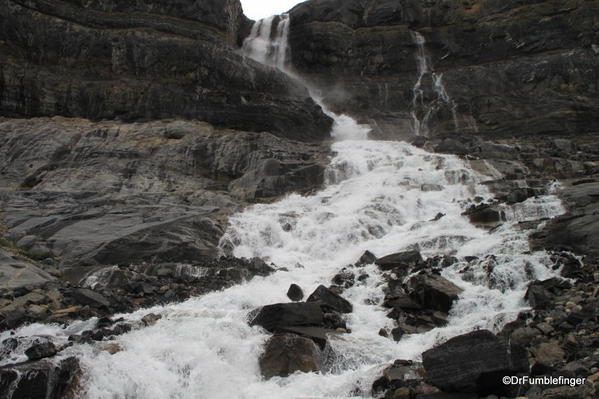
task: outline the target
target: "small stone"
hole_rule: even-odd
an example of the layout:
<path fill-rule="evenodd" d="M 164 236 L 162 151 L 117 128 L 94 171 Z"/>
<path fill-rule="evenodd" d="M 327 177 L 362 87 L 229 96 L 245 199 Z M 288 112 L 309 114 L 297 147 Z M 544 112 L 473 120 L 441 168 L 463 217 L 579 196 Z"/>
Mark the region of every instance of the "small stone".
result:
<path fill-rule="evenodd" d="M 599 372 L 596 373 L 587 377 L 587 380 L 592 383 L 599 382 Z"/>
<path fill-rule="evenodd" d="M 402 388 L 396 389 L 392 397 L 394 399 L 411 399 L 412 393 L 409 387 L 402 387 Z"/>
<path fill-rule="evenodd" d="M 554 328 L 550 325 L 547 323 L 541 323 L 535 327 L 545 335 L 548 335 L 552 333 L 554 330 Z"/>
<path fill-rule="evenodd" d="M 422 383 L 416 387 L 415 390 L 416 395 L 431 395 L 440 392 L 437 388 L 431 385 L 424 383 Z"/>
<path fill-rule="evenodd" d="M 549 342 L 540 344 L 540 345 L 532 349 L 531 351 L 537 362 L 547 366 L 551 366 L 564 360 L 565 356 L 564 350 L 560 347 L 558 343 L 554 341 Z"/>
<path fill-rule="evenodd" d="M 123 349 L 118 343 L 109 343 L 107 344 L 101 345 L 100 348 L 101 351 L 105 351 L 112 355 L 113 355 L 124 350 Z"/>
<path fill-rule="evenodd" d="M 389 336 L 389 334 L 386 329 L 382 328 L 379 331 L 378 335 L 383 337 L 388 338 Z"/>
<path fill-rule="evenodd" d="M 60 309 L 56 311 L 51 315 L 54 317 L 60 317 L 68 315 L 72 313 L 79 312 L 77 311 L 81 310 L 81 306 L 71 306 L 71 307 L 63 309 Z"/>
<path fill-rule="evenodd" d="M 300 301 L 303 299 L 304 295 L 303 290 L 296 284 L 291 284 L 287 292 L 287 297 L 293 301 Z"/>
<path fill-rule="evenodd" d="M 162 317 L 163 316 L 152 313 L 145 315 L 141 320 L 144 325 L 148 327 L 152 326 L 156 324 L 158 320 L 162 319 Z"/>
<path fill-rule="evenodd" d="M 399 342 L 405 333 L 404 329 L 400 328 L 402 327 L 397 327 L 392 330 L 391 333 L 394 340 L 394 341 Z"/>

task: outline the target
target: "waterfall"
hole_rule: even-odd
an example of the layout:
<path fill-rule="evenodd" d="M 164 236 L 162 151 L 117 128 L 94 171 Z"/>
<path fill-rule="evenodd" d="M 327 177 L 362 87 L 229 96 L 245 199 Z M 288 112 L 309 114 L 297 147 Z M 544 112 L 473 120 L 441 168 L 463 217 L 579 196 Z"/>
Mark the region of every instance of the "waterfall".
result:
<path fill-rule="evenodd" d="M 244 41 L 242 49 L 245 55 L 260 63 L 276 67 L 279 69 L 284 70 L 286 66 L 288 46 L 289 25 L 290 19 L 286 13 L 280 16 L 273 16 L 256 22 L 253 26 L 249 35 Z M 277 25 L 274 39 L 272 38 L 273 34 L 273 24 L 276 20 Z"/>
<path fill-rule="evenodd" d="M 419 32 L 413 31 L 411 32 L 416 49 L 415 55 L 417 68 L 417 80 L 413 87 L 412 109 L 411 113 L 413 132 L 418 135 L 424 136 L 428 136 L 430 132 L 430 126 L 431 120 L 438 111 L 443 107 L 448 107 L 452 114 L 455 130 L 459 129 L 459 124 L 456 109 L 457 105 L 451 98 L 447 92 L 443 82 L 443 73 L 438 73 L 433 71 L 430 54 L 426 50 L 426 40 Z M 425 90 L 429 90 L 434 94 L 434 98 L 428 99 Z M 424 84 L 425 78 L 430 78 L 428 89 Z"/>
<path fill-rule="evenodd" d="M 232 217 L 220 245 L 239 257 L 260 257 L 275 264 L 279 269 L 269 277 L 258 277 L 246 283 L 179 303 L 122 315 L 128 321 L 138 321 L 149 311 L 164 316 L 153 326 L 136 330 L 115 339 L 123 350 L 113 355 L 89 345 L 72 345 L 63 354 L 79 356 L 84 368 L 82 396 L 92 399 L 132 398 L 157 399 L 171 398 L 186 399 L 252 399 L 370 397 L 370 386 L 383 367 L 396 359 L 418 359 L 423 351 L 456 335 L 480 328 L 499 329 L 528 307 L 522 298 L 531 279 L 545 279 L 554 275 L 548 254 L 541 252 L 531 252 L 528 243 L 529 232 L 515 226 L 518 222 L 539 216 L 552 217 L 565 212 L 560 202 L 553 194 L 508 209 L 509 221 L 491 232 L 475 227 L 461 214 L 478 197 L 489 201 L 493 196 L 482 182 L 487 178 L 474 171 L 466 161 L 455 156 L 430 153 L 406 143 L 367 140 L 368 126 L 360 124 L 347 115 L 337 115 L 325 109 L 334 119 L 332 158 L 326 172 L 326 185 L 321 191 L 307 196 L 292 194 L 276 202 L 252 206 Z M 375 265 L 366 265 L 358 271 L 369 276 L 343 293 L 355 308 L 346 321 L 352 333 L 330 337 L 330 344 L 337 361 L 330 373 L 299 373 L 266 381 L 261 378 L 258 359 L 270 334 L 257 327 L 248 327 L 248 314 L 258 306 L 287 301 L 286 292 L 291 283 L 299 284 L 308 294 L 320 284 L 329 285 L 331 279 L 341 268 L 354 263 L 366 249 L 378 256 L 415 248 L 424 256 L 449 255 L 456 257 L 458 262 L 442 270 L 442 275 L 464 290 L 452 308 L 447 325 L 421 334 L 407 335 L 399 342 L 379 336 L 379 329 L 395 327 L 382 305 L 384 277 Z M 256 22 L 242 50 L 254 59 L 287 72 L 289 18 L 285 16 Z M 30 325 L 17 330 L 16 335 L 52 335 L 58 344 L 65 343 L 69 335 L 88 328 L 92 320 L 63 327 L 56 325 Z M 419 76 L 414 89 L 415 103 L 424 101 L 419 92 L 425 75 L 432 69 L 419 35 Z M 435 75 L 434 87 L 441 102 L 450 101 L 443 88 L 442 75 Z M 485 268 L 485 259 L 493 255 L 494 269 Z M 422 126 L 427 118 L 417 119 Z"/>

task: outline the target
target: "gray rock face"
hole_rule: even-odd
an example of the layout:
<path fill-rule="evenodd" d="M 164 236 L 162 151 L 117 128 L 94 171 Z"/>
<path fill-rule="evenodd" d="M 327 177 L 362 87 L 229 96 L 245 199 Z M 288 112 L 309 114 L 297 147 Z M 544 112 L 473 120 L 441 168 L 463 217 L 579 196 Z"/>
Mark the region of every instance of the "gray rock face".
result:
<path fill-rule="evenodd" d="M 429 68 L 421 79 L 422 100 L 434 111 L 427 117 L 431 135 L 447 136 L 454 132 L 485 137 L 532 136 L 559 134 L 574 136 L 587 132 L 596 132 L 599 125 L 597 110 L 599 106 L 596 82 L 599 59 L 592 49 L 599 41 L 595 29 L 598 0 L 577 1 L 544 0 L 524 3 L 516 0 L 498 1 L 409 1 L 313 0 L 297 5 L 291 12 L 291 42 L 293 67 L 327 89 L 327 101 L 337 110 L 348 112 L 371 122 L 381 137 L 405 137 L 412 130 L 411 111 L 424 121 L 424 109 L 412 103 L 414 87 L 419 78 L 415 32 L 419 32 L 426 40 L 426 50 L 430 54 Z M 434 90 L 436 81 L 441 75 L 449 99 Z"/>
<path fill-rule="evenodd" d="M 170 117 L 203 120 L 219 126 L 254 131 L 269 131 L 284 137 L 306 140 L 319 140 L 327 138 L 332 122 L 310 98 L 306 89 L 275 69 L 266 67 L 245 58 L 236 51 L 240 35 L 246 34 L 248 22 L 241 12 L 239 0 L 190 2 L 180 0 L 169 2 L 153 0 L 141 2 L 125 2 L 113 0 L 77 1 L 36 1 L 8 0 L 0 3 L 0 40 L 3 44 L 0 77 L 0 107 L 4 116 L 19 117 L 48 116 L 84 117 L 95 120 L 107 119 L 136 120 L 160 119 Z"/>
<path fill-rule="evenodd" d="M 322 183 L 327 150 L 318 145 L 307 144 L 281 139 L 269 134 L 218 130 L 203 122 L 167 121 L 131 124 L 111 122 L 94 123 L 81 119 L 42 118 L 27 120 L 7 120 L 0 122 L 0 207 L 7 212 L 4 222 L 10 230 L 8 238 L 25 250 L 52 254 L 59 257 L 62 265 L 70 266 L 143 262 L 189 262 L 216 255 L 218 243 L 226 225 L 226 217 L 246 203 L 274 197 L 290 191 L 311 191 Z"/>
<path fill-rule="evenodd" d="M 426 373 L 426 381 L 446 392 L 478 393 L 483 396 L 491 394 L 503 395 L 506 388 L 501 379 L 505 375 L 513 376 L 520 372 L 528 372 L 528 362 L 525 351 L 521 348 L 511 345 L 506 339 L 497 337 L 489 331 L 481 330 L 453 338 L 445 343 L 423 353 L 423 363 Z"/>
<path fill-rule="evenodd" d="M 570 251 L 587 256 L 585 262 L 596 265 L 599 260 L 599 249 L 596 244 L 599 240 L 599 201 L 599 182 L 592 179 L 574 185 L 570 184 L 563 189 L 561 194 L 570 213 L 551 222 L 547 229 L 533 236 L 533 243 L 535 247 L 549 249 Z"/>
<path fill-rule="evenodd" d="M 9 289 L 14 289 L 28 286 L 35 287 L 43 285 L 50 281 L 57 280 L 45 271 L 34 264 L 29 260 L 19 255 L 0 249 L 0 288 Z"/>

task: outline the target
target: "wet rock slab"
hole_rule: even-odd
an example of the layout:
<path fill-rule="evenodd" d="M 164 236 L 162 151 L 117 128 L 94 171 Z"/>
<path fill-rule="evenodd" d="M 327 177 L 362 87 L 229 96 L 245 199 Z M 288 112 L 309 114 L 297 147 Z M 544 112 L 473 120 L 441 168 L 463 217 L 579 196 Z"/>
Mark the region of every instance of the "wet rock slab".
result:
<path fill-rule="evenodd" d="M 52 399 L 77 398 L 78 380 L 81 373 L 78 362 L 76 358 L 71 357 L 62 360 L 53 362 L 47 360 L 43 360 L 15 365 L 2 367 L 0 369 L 0 397 L 14 399 Z"/>
<path fill-rule="evenodd" d="M 423 353 L 423 365 L 426 372 L 426 381 L 446 392 L 476 393 L 481 395 L 498 394 L 508 394 L 506 386 L 502 381 L 502 377 L 516 375 L 522 372 L 527 372 L 529 366 L 525 350 L 521 347 L 513 345 L 506 339 L 498 337 L 486 330 L 481 330 L 453 338 L 438 346 Z"/>

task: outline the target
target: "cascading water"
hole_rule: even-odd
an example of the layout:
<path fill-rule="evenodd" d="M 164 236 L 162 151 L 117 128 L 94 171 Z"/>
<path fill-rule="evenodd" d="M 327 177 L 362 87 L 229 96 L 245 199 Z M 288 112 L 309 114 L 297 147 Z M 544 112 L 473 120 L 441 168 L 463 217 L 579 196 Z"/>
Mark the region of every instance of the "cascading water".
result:
<path fill-rule="evenodd" d="M 454 125 L 456 130 L 459 128 L 455 101 L 452 100 L 447 92 L 443 83 L 443 74 L 434 72 L 431 66 L 431 58 L 425 48 L 426 40 L 419 32 L 413 31 L 412 36 L 417 49 L 416 53 L 417 69 L 418 76 L 415 84 L 413 88 L 412 111 L 411 113 L 413 129 L 417 135 L 428 136 L 430 131 L 430 123 L 432 118 L 443 106 L 448 107 L 453 116 Z M 434 98 L 427 99 L 424 83 L 425 77 L 430 77 L 429 89 L 434 94 Z"/>
<path fill-rule="evenodd" d="M 530 279 L 542 279 L 553 275 L 547 253 L 529 251 L 528 232 L 514 228 L 517 221 L 556 216 L 564 211 L 556 196 L 546 195 L 507 210 L 508 222 L 490 232 L 474 226 L 461 214 L 476 196 L 491 200 L 492 195 L 481 182 L 486 178 L 471 170 L 467 162 L 455 156 L 432 154 L 404 142 L 366 141 L 368 129 L 349 118 L 330 113 L 335 119 L 333 157 L 327 170 L 325 189 L 311 196 L 290 195 L 275 203 L 255 205 L 232 217 L 221 245 L 240 257 L 258 256 L 275 264 L 281 269 L 270 276 L 256 278 L 244 284 L 173 305 L 153 308 L 122 316 L 135 322 L 150 311 L 164 316 L 154 326 L 130 332 L 115 339 L 123 350 L 113 355 L 89 345 L 76 345 L 64 351 L 64 355 L 79 355 L 85 371 L 82 382 L 85 397 L 94 399 L 125 398 L 161 399 L 168 398 L 239 398 L 250 399 L 369 397 L 371 383 L 384 366 L 396 359 L 418 359 L 422 352 L 439 342 L 477 328 L 498 329 L 527 307 L 522 297 Z M 320 284 L 328 285 L 332 276 L 345 266 L 352 263 L 367 249 L 379 256 L 408 249 L 417 249 L 425 256 L 448 254 L 459 258 L 458 262 L 443 270 L 443 276 L 465 289 L 451 311 L 448 325 L 425 333 L 406 336 L 398 343 L 378 335 L 379 328 L 393 328 L 393 323 L 381 306 L 383 277 L 375 265 L 367 265 L 359 270 L 369 277 L 343 293 L 355 308 L 346 321 L 352 333 L 330 337 L 330 344 L 337 357 L 329 373 L 297 373 L 285 378 L 261 379 L 258 360 L 269 334 L 260 328 L 247 326 L 247 317 L 251 310 L 264 305 L 287 301 L 286 290 L 290 283 L 297 283 L 309 293 Z M 285 64 L 287 26 L 277 30 L 272 40 L 272 18 L 256 24 L 243 48 L 252 56 L 282 69 Z M 68 327 L 34 325 L 21 328 L 16 335 L 53 335 L 58 343 L 65 342 L 69 335 L 90 327 L 91 321 L 74 323 Z M 494 268 L 484 267 L 489 255 L 493 255 Z M 481 259 L 468 262 L 467 256 Z"/>

